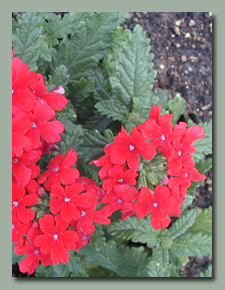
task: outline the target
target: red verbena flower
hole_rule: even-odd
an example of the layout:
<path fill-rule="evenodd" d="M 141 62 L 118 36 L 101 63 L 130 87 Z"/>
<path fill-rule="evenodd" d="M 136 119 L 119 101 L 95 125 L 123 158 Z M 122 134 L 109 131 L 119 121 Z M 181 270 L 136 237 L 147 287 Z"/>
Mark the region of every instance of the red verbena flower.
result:
<path fill-rule="evenodd" d="M 14 250 L 17 255 L 24 255 L 25 253 L 26 257 L 19 263 L 19 268 L 20 272 L 24 273 L 28 272 L 30 275 L 34 273 L 40 262 L 44 266 L 49 266 L 52 262 L 50 258 L 50 254 L 44 254 L 40 252 L 40 248 L 35 246 L 34 243 L 34 239 L 39 235 L 43 233 L 38 229 L 36 231 L 34 228 L 30 228 L 27 235 L 27 239 L 26 239 L 24 244 L 22 245 L 16 245 L 14 246 Z"/>
<path fill-rule="evenodd" d="M 94 193 L 94 196 L 89 194 L 88 192 L 80 194 L 83 191 L 84 187 L 82 183 L 76 183 L 76 184 L 69 186 L 65 186 L 65 188 L 64 188 L 60 185 L 52 185 L 51 191 L 50 194 L 52 197 L 49 203 L 50 208 L 52 213 L 55 214 L 59 212 L 60 212 L 61 218 L 67 222 L 71 222 L 72 219 L 79 219 L 80 215 L 80 211 L 77 210 L 77 207 L 90 207 L 94 202 L 95 204 L 96 197 Z"/>
<path fill-rule="evenodd" d="M 108 171 L 108 177 L 103 183 L 102 188 L 108 192 L 110 192 L 116 184 L 121 184 L 134 185 L 137 183 L 136 178 L 138 175 L 135 170 L 128 169 L 128 171 L 124 165 L 115 165 L 110 169 Z"/>
<path fill-rule="evenodd" d="M 134 127 L 129 136 L 123 126 L 120 133 L 114 138 L 114 144 L 111 145 L 110 150 L 110 161 L 115 164 L 124 164 L 127 160 L 127 164 L 130 169 L 137 170 L 139 165 L 139 154 L 143 158 L 147 160 L 151 160 L 154 156 L 156 152 L 152 144 L 147 142 L 143 136 L 137 131 L 136 127 Z"/>
<path fill-rule="evenodd" d="M 43 233 L 38 235 L 34 240 L 34 245 L 40 248 L 41 253 L 46 255 L 46 254 L 50 253 L 51 262 L 56 265 L 60 263 L 60 261 L 64 264 L 68 262 L 69 258 L 69 254 L 68 250 L 72 250 L 76 249 L 76 243 L 79 239 L 78 235 L 75 231 L 71 230 L 67 230 L 69 223 L 65 222 L 58 214 L 54 216 L 47 214 L 39 219 L 40 228 Z"/>
<path fill-rule="evenodd" d="M 151 190 L 147 188 L 142 188 L 138 197 L 138 201 L 134 204 L 134 208 L 136 212 L 136 216 L 139 218 L 144 218 L 147 214 L 151 213 L 151 224 L 154 229 L 158 230 L 162 228 L 167 228 L 171 222 L 171 218 L 167 214 L 179 214 L 181 213 L 180 209 L 176 207 L 177 204 L 176 198 L 170 196 L 170 190 L 166 187 L 162 185 L 156 185 L 154 194 L 152 194 Z"/>
<path fill-rule="evenodd" d="M 13 221 L 17 216 L 24 224 L 28 224 L 30 221 L 34 219 L 35 215 L 35 213 L 33 209 L 28 208 L 26 207 L 33 206 L 37 204 L 38 204 L 38 196 L 35 194 L 26 194 L 24 187 L 20 187 L 18 186 L 14 183 L 12 183 L 12 217 Z"/>
<path fill-rule="evenodd" d="M 77 168 L 69 168 L 72 167 L 77 161 L 77 152 L 72 152 L 72 148 L 70 148 L 63 158 L 63 154 L 58 154 L 50 160 L 50 161 L 47 167 L 48 169 L 39 177 L 38 182 L 40 184 L 44 183 L 44 185 L 45 189 L 50 191 L 53 184 L 59 184 L 61 183 L 65 185 L 71 185 L 75 183 L 80 174 Z"/>

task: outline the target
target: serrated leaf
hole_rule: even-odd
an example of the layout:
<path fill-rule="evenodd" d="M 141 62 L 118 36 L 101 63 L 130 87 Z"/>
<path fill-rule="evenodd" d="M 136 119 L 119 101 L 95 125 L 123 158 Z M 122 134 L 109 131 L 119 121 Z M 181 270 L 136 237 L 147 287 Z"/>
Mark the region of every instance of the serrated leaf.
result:
<path fill-rule="evenodd" d="M 194 196 L 190 194 L 186 194 L 184 202 L 181 204 L 181 211 L 183 211 L 192 204 L 192 202 L 194 198 Z"/>
<path fill-rule="evenodd" d="M 108 74 L 104 71 L 99 68 L 95 68 L 94 70 L 93 68 L 93 74 L 95 85 L 93 92 L 93 93 L 95 100 L 100 101 L 109 99 L 110 97 L 108 86 L 109 86 Z"/>
<path fill-rule="evenodd" d="M 96 130 L 90 133 L 86 132 L 83 138 L 83 142 L 81 146 L 80 145 L 79 154 L 80 156 L 84 157 L 84 161 L 89 162 L 96 159 L 100 158 L 104 153 L 104 148 L 106 144 L 110 143 L 110 140 L 104 136 L 105 135 L 100 134 L 98 130 Z"/>
<path fill-rule="evenodd" d="M 101 12 L 91 14 L 87 21 L 85 23 L 81 23 L 79 27 L 71 37 L 70 39 L 65 39 L 61 41 L 59 45 L 57 61 L 56 60 L 55 66 L 62 64 L 66 65 L 69 73 L 71 82 L 78 80 L 82 77 L 86 77 L 90 76 L 92 72 L 91 69 L 96 67 L 97 63 L 105 54 L 104 50 L 112 40 L 112 33 L 116 28 L 118 24 L 118 13 L 114 12 Z"/>
<path fill-rule="evenodd" d="M 89 12 L 69 12 L 62 17 L 53 13 L 47 13 L 46 16 L 47 21 L 45 21 L 46 40 L 49 44 L 50 47 L 59 43 L 59 39 L 65 38 L 68 35 L 72 33 L 78 28 L 80 24 L 86 20 L 92 14 Z"/>
<path fill-rule="evenodd" d="M 190 233 L 195 234 L 200 233 L 208 235 L 212 235 L 212 207 L 211 207 L 201 210 L 199 209 L 200 214 L 198 216 L 195 221 L 195 222 L 187 231 L 187 233 Z"/>
<path fill-rule="evenodd" d="M 186 107 L 186 103 L 185 99 L 179 96 L 175 96 L 173 99 L 168 102 L 168 107 L 170 111 L 173 115 L 172 122 L 174 124 L 176 124 L 182 114 L 183 114 Z"/>
<path fill-rule="evenodd" d="M 191 256 L 195 256 L 199 257 L 212 255 L 212 236 L 207 235 L 203 235 L 200 233 L 197 234 L 185 233 L 173 241 L 173 244 L 171 248 L 176 255 L 179 256 L 184 256 L 188 257 Z"/>
<path fill-rule="evenodd" d="M 70 76 L 68 73 L 68 71 L 65 65 L 62 64 L 55 68 L 54 72 L 52 72 L 52 74 L 47 77 L 49 77 L 47 81 L 46 82 L 47 88 L 48 86 L 48 91 L 52 91 L 54 89 L 59 85 L 60 85 L 65 88 L 67 85 L 69 81 Z"/>
<path fill-rule="evenodd" d="M 200 213 L 198 210 L 192 209 L 190 210 L 188 210 L 182 213 L 182 215 L 177 218 L 177 219 L 168 230 L 168 235 L 172 238 L 170 239 L 174 239 L 176 238 L 182 234 L 189 228 L 193 225 L 197 217 Z"/>
<path fill-rule="evenodd" d="M 84 126 L 86 128 L 90 130 L 98 130 L 100 133 L 108 127 L 110 127 L 110 125 L 112 122 L 112 120 L 106 117 L 101 115 L 97 112 L 95 112 L 95 114 L 88 119 Z"/>
<path fill-rule="evenodd" d="M 108 242 L 102 245 L 101 249 L 96 249 L 91 245 L 87 245 L 83 247 L 80 251 L 80 255 L 85 255 L 87 262 L 94 262 L 107 269 L 111 270 L 117 274 L 121 277 L 141 277 L 145 276 L 146 268 L 148 261 L 146 253 L 144 253 L 144 248 L 142 247 L 136 248 L 132 248 L 126 247 L 122 245 L 117 246 L 117 244 L 113 241 Z"/>
<path fill-rule="evenodd" d="M 65 127 L 65 130 L 61 135 L 62 138 L 60 142 L 60 147 L 59 152 L 64 155 L 68 150 L 68 149 L 72 147 L 74 149 L 72 150 L 78 151 L 79 147 L 82 143 L 83 142 L 83 138 L 84 132 L 81 125 L 76 125 L 73 123 L 68 119 L 63 119 L 61 120 Z"/>
<path fill-rule="evenodd" d="M 131 239 L 133 242 L 137 242 L 145 244 L 146 243 L 148 247 L 153 247 L 158 243 L 159 239 L 159 231 L 154 230 L 151 225 L 150 222 L 149 215 L 147 218 L 141 219 L 136 218 L 138 217 L 132 216 L 123 221 L 114 222 L 109 225 L 108 224 L 107 230 L 116 240 L 118 239 L 122 239 L 123 241 Z"/>
<path fill-rule="evenodd" d="M 115 120 L 124 121 L 127 119 L 128 115 L 128 111 L 126 107 L 120 102 L 116 100 L 108 99 L 110 100 L 105 100 L 97 103 L 95 104 L 95 108 L 103 115 L 112 118 L 115 122 Z"/>
<path fill-rule="evenodd" d="M 39 51 L 40 45 L 39 38 L 42 32 L 41 28 L 39 27 L 43 17 L 37 15 L 35 12 L 28 12 L 22 14 L 22 16 L 18 18 L 18 23 L 15 34 L 12 35 L 13 47 L 15 56 L 20 57 L 25 64 L 29 65 L 30 70 L 37 70 L 37 61 L 39 57 Z"/>
<path fill-rule="evenodd" d="M 147 272 L 149 277 L 170 277 L 172 272 L 173 274 L 174 272 L 174 276 L 177 276 L 177 274 L 175 274 L 176 270 L 176 267 L 172 264 L 169 263 L 169 254 L 168 249 L 158 248 L 154 248 L 152 257 L 150 262 L 147 267 Z"/>
<path fill-rule="evenodd" d="M 156 106 L 161 105 L 161 112 L 163 112 L 163 110 L 166 110 L 168 106 L 168 98 L 169 92 L 166 90 L 155 90 L 153 93 L 153 94 L 151 98 L 151 106 L 154 105 Z"/>
<path fill-rule="evenodd" d="M 150 53 L 151 48 L 149 44 L 149 39 L 145 38 L 145 33 L 142 28 L 143 27 L 136 25 L 128 41 L 123 43 L 123 50 L 119 54 L 119 58 L 118 62 L 116 66 L 116 74 L 110 77 L 110 81 L 112 86 L 112 90 L 113 98 L 122 102 L 130 111 L 132 107 L 132 101 L 134 97 L 141 98 L 144 103 L 149 101 L 151 95 L 153 82 L 156 75 L 155 71 L 152 69 L 153 65 L 152 60 L 154 55 Z"/>

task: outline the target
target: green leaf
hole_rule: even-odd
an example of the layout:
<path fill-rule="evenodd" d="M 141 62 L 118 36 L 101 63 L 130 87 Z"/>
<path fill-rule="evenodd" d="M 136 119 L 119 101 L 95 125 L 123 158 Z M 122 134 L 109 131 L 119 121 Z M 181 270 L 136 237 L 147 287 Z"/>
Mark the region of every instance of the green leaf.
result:
<path fill-rule="evenodd" d="M 95 85 L 93 92 L 95 100 L 99 101 L 106 100 L 110 98 L 110 95 L 108 87 L 109 85 L 108 74 L 104 71 L 99 68 L 95 68 L 94 70 L 93 68 L 93 74 Z"/>
<path fill-rule="evenodd" d="M 18 22 L 16 30 L 16 33 L 12 35 L 13 47 L 15 56 L 20 57 L 25 64 L 29 65 L 30 70 L 37 70 L 37 60 L 39 59 L 40 49 L 41 44 L 39 40 L 40 36 L 41 36 L 42 30 L 40 26 L 42 19 L 42 17 L 37 15 L 37 13 L 33 12 L 22 13 L 22 16 L 18 18 Z"/>
<path fill-rule="evenodd" d="M 69 119 L 61 119 L 62 122 L 65 126 L 65 130 L 61 135 L 62 138 L 60 142 L 60 148 L 59 152 L 64 155 L 72 146 L 73 150 L 78 151 L 79 148 L 83 141 L 83 138 L 84 132 L 81 125 L 76 125 L 72 123 Z"/>
<path fill-rule="evenodd" d="M 168 102 L 168 107 L 171 112 L 173 115 L 172 123 L 175 124 L 176 124 L 182 114 L 183 114 L 186 107 L 186 103 L 185 99 L 179 96 L 175 96 L 173 99 Z"/>
<path fill-rule="evenodd" d="M 204 129 L 204 134 L 206 135 L 205 137 L 194 142 L 193 145 L 197 150 L 194 154 L 193 152 L 194 161 L 197 162 L 202 159 L 204 159 L 204 156 L 210 154 L 212 154 L 212 120 L 208 121 L 210 122 L 200 123 L 198 125 L 203 127 Z"/>
<path fill-rule="evenodd" d="M 101 115 L 96 111 L 94 115 L 89 118 L 85 124 L 85 126 L 84 127 L 90 130 L 98 130 L 101 134 L 108 126 L 109 128 L 111 123 L 112 125 L 112 120 L 106 117 Z"/>
<path fill-rule="evenodd" d="M 115 120 L 124 121 L 127 119 L 128 115 L 128 111 L 126 107 L 120 102 L 116 100 L 108 99 L 110 100 L 105 100 L 97 103 L 95 104 L 95 108 L 103 115 L 112 118 L 115 122 Z"/>
<path fill-rule="evenodd" d="M 185 233 L 173 241 L 172 247 L 171 248 L 176 255 L 179 256 L 184 256 L 188 257 L 191 256 L 195 256 L 199 257 L 212 255 L 212 236 L 206 235 L 202 235 L 202 233 L 194 234 L 189 233 Z"/>
<path fill-rule="evenodd" d="M 172 238 L 170 239 L 174 239 L 176 238 L 182 234 L 189 228 L 193 225 L 199 213 L 197 210 L 193 209 L 189 210 L 187 210 L 180 216 L 177 219 L 168 230 L 168 235 Z"/>
<path fill-rule="evenodd" d="M 85 132 L 85 134 L 83 138 L 83 142 L 81 146 L 80 145 L 79 155 L 82 157 L 84 157 L 84 161 L 87 162 L 89 162 L 95 159 L 97 159 L 101 157 L 104 153 L 104 147 L 111 142 L 108 138 L 101 134 L 100 134 L 98 130 L 96 130 L 91 133 Z"/>
<path fill-rule="evenodd" d="M 118 64 L 116 66 L 116 74 L 110 77 L 110 81 L 112 86 L 112 90 L 113 98 L 121 102 L 129 109 L 131 109 L 133 100 L 134 97 L 142 99 L 143 104 L 150 102 L 150 97 L 152 92 L 152 88 L 156 73 L 152 68 L 154 64 L 151 62 L 153 58 L 153 54 L 150 53 L 151 48 L 149 44 L 150 40 L 145 37 L 145 33 L 142 28 L 143 27 L 137 25 L 134 29 L 129 38 L 123 45 L 123 50 L 119 54 Z"/>
<path fill-rule="evenodd" d="M 195 221 L 195 222 L 187 231 L 187 233 L 190 233 L 195 234 L 200 233 L 208 235 L 212 235 L 212 207 L 211 207 L 200 210 L 199 208 L 199 214 Z"/>
<path fill-rule="evenodd" d="M 59 65 L 59 66 L 55 68 L 55 69 L 52 73 L 52 74 L 48 76 L 48 80 L 45 82 L 48 88 L 48 91 L 52 91 L 54 89 L 59 85 L 60 85 L 65 88 L 67 85 L 69 81 L 70 76 L 68 73 L 68 71 L 65 65 Z"/>
<path fill-rule="evenodd" d="M 151 106 L 154 105 L 156 106 L 161 105 L 161 112 L 162 114 L 163 110 L 166 110 L 168 106 L 168 100 L 169 92 L 166 90 L 155 90 L 153 93 L 152 97 L 151 98 Z"/>
<path fill-rule="evenodd" d="M 79 253 L 86 256 L 86 262 L 92 262 L 96 263 L 101 266 L 116 273 L 121 277 L 144 277 L 146 274 L 146 267 L 148 263 L 148 259 L 143 247 L 133 248 L 126 247 L 122 245 L 117 246 L 117 245 L 113 240 L 107 243 L 103 243 L 101 248 L 99 249 L 94 248 L 92 245 L 87 245 L 82 248 Z"/>
<path fill-rule="evenodd" d="M 212 264 L 210 264 L 204 273 L 202 272 L 199 273 L 199 277 L 212 277 Z"/>
<path fill-rule="evenodd" d="M 187 194 L 185 197 L 185 199 L 183 203 L 181 205 L 181 210 L 183 211 L 192 204 L 192 202 L 194 198 L 194 196 L 190 194 Z"/>
<path fill-rule="evenodd" d="M 68 35 L 73 33 L 80 25 L 82 23 L 91 16 L 92 13 L 88 12 L 69 12 L 62 17 L 61 15 L 57 15 L 53 13 L 47 13 L 46 16 L 45 26 L 46 38 L 47 43 L 48 42 L 49 46 L 51 46 L 55 45 L 59 43 L 59 39 L 66 38 L 67 36 Z"/>
<path fill-rule="evenodd" d="M 178 273 L 176 273 L 176 268 L 173 264 L 169 264 L 169 254 L 168 249 L 158 248 L 154 248 L 152 257 L 150 262 L 147 267 L 147 272 L 149 277 L 170 277 L 173 272 L 175 277 L 179 276 L 178 275 Z"/>
<path fill-rule="evenodd" d="M 60 42 L 58 52 L 57 59 L 55 65 L 56 66 L 63 64 L 67 66 L 71 82 L 78 80 L 82 77 L 87 77 L 91 75 L 92 71 L 91 69 L 97 66 L 98 61 L 103 58 L 105 54 L 104 50 L 109 44 L 112 40 L 112 33 L 116 28 L 118 24 L 118 13 L 112 12 L 101 12 L 91 14 L 87 21 L 81 24 L 79 27 L 71 37 L 69 41 L 67 38 Z"/>
<path fill-rule="evenodd" d="M 121 239 L 124 241 L 128 240 L 132 240 L 132 242 L 137 242 L 145 244 L 146 243 L 148 247 L 154 247 L 159 241 L 159 231 L 154 230 L 151 225 L 149 215 L 148 217 L 143 219 L 139 219 L 135 216 L 132 216 L 123 221 L 114 222 L 107 226 L 107 230 L 117 241 L 117 239 Z"/>

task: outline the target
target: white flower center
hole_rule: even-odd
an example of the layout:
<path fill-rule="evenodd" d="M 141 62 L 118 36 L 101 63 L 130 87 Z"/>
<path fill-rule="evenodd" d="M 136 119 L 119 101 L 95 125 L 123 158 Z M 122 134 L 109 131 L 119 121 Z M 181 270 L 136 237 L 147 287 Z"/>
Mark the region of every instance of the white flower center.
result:
<path fill-rule="evenodd" d="M 178 156 L 181 156 L 182 155 L 182 151 L 179 151 L 178 154 Z"/>
<path fill-rule="evenodd" d="M 17 207 L 19 203 L 15 201 L 13 203 L 14 207 Z"/>
<path fill-rule="evenodd" d="M 81 211 L 81 216 L 85 216 L 86 214 L 86 212 L 85 211 Z"/>
<path fill-rule="evenodd" d="M 56 234 L 53 235 L 54 240 L 57 240 L 58 239 L 58 235 Z"/>
<path fill-rule="evenodd" d="M 125 181 L 123 179 L 119 179 L 118 182 L 119 183 L 123 183 Z"/>
<path fill-rule="evenodd" d="M 31 126 L 34 128 L 38 127 L 37 126 L 35 122 L 34 123 L 33 121 Z"/>
<path fill-rule="evenodd" d="M 129 149 L 132 151 L 134 151 L 135 147 L 133 145 L 129 145 Z"/>
<path fill-rule="evenodd" d="M 163 134 L 161 137 L 161 141 L 165 141 L 166 139 L 165 135 Z"/>
<path fill-rule="evenodd" d="M 40 250 L 35 250 L 34 253 L 36 255 L 38 255 L 39 251 Z"/>
<path fill-rule="evenodd" d="M 123 202 L 120 198 L 119 200 L 118 198 L 117 203 L 122 203 Z"/>
<path fill-rule="evenodd" d="M 18 158 L 13 158 L 13 161 L 12 159 L 13 163 L 17 163 L 18 162 Z"/>
<path fill-rule="evenodd" d="M 15 227 L 12 223 L 12 229 L 16 228 Z"/>
<path fill-rule="evenodd" d="M 70 198 L 65 197 L 64 201 L 67 202 L 71 201 L 70 200 Z"/>
<path fill-rule="evenodd" d="M 185 173 L 183 177 L 185 178 L 188 177 L 188 173 Z"/>
<path fill-rule="evenodd" d="M 154 202 L 153 205 L 155 208 L 158 207 L 158 203 L 156 202 Z"/>
<path fill-rule="evenodd" d="M 56 167 L 53 169 L 51 170 L 54 172 L 56 172 L 60 169 L 58 165 L 57 167 Z"/>

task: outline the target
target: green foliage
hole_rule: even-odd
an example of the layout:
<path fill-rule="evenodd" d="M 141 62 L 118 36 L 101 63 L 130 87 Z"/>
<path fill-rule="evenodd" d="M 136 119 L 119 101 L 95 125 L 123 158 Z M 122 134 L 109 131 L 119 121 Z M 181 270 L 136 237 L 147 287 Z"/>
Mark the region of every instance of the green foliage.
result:
<path fill-rule="evenodd" d="M 195 221 L 195 223 L 186 231 L 189 233 L 195 234 L 200 233 L 207 235 L 212 235 L 212 207 L 209 207 L 202 210 L 200 209 L 198 209 L 198 216 Z"/>
<path fill-rule="evenodd" d="M 149 216 L 143 219 L 139 219 L 135 216 L 132 216 L 123 221 L 114 222 L 110 224 L 107 228 L 107 231 L 113 236 L 115 240 L 120 240 L 125 241 L 130 240 L 133 242 L 145 244 L 149 247 L 154 247 L 159 241 L 159 231 L 154 230 L 150 224 L 150 220 Z"/>
<path fill-rule="evenodd" d="M 189 228 L 194 224 L 196 218 L 199 213 L 197 210 L 193 209 L 191 210 L 186 210 L 172 225 L 169 229 L 168 232 L 169 235 L 172 240 L 176 238 L 182 234 Z"/>
<path fill-rule="evenodd" d="M 171 112 L 173 115 L 172 123 L 175 124 L 176 124 L 179 119 L 179 117 L 183 114 L 186 107 L 186 103 L 185 99 L 179 96 L 175 96 L 173 99 L 168 102 L 168 107 Z"/>
<path fill-rule="evenodd" d="M 195 256 L 199 257 L 212 255 L 212 236 L 207 235 L 203 235 L 200 233 L 197 234 L 185 233 L 173 241 L 171 248 L 176 255 L 179 256 L 184 256 L 188 257 L 191 256 Z"/>
<path fill-rule="evenodd" d="M 204 159 L 205 155 L 212 154 L 212 120 L 208 121 L 210 122 L 206 122 L 202 123 L 203 122 L 198 123 L 198 125 L 203 127 L 204 131 L 205 137 L 194 142 L 193 146 L 195 146 L 197 150 L 194 154 L 193 152 L 194 161 L 197 162 L 201 160 L 202 159 Z M 193 123 L 189 122 L 187 123 L 193 125 Z"/>
<path fill-rule="evenodd" d="M 102 267 L 114 272 L 121 277 L 145 277 L 146 273 L 145 272 L 145 267 L 147 266 L 148 260 L 147 255 L 144 251 L 143 247 L 134 248 L 130 248 L 122 245 L 117 246 L 117 245 L 114 241 L 110 241 L 110 242 L 102 244 L 101 248 L 97 249 L 92 245 L 86 245 L 80 250 L 80 254 L 86 256 L 86 262 L 92 262 L 96 263 Z M 129 265 L 129 267 L 126 266 Z"/>

